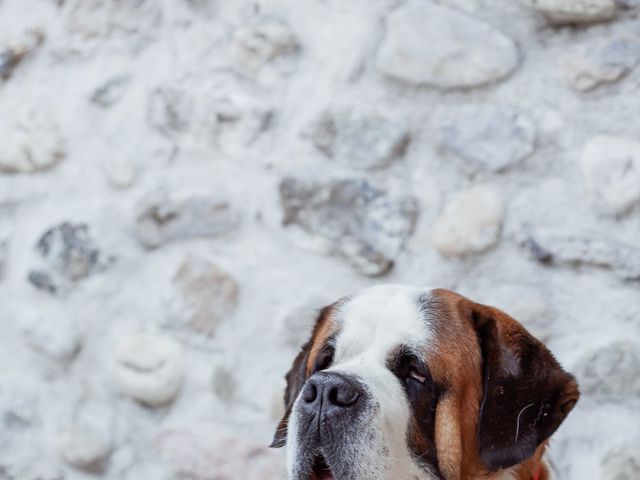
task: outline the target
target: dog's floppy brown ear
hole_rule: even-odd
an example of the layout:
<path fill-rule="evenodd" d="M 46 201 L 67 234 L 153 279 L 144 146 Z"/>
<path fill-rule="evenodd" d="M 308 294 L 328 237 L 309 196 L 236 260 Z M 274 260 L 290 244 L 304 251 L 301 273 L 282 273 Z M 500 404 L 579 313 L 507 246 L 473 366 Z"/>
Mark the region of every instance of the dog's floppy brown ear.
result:
<path fill-rule="evenodd" d="M 483 359 L 483 377 L 484 389 L 477 434 L 481 460 L 490 470 L 497 470 L 521 463 L 532 456 L 539 445 L 551 436 L 575 405 L 579 397 L 578 386 L 573 376 L 563 370 L 549 350 L 520 324 L 500 310 L 473 303 L 470 315 L 479 340 Z"/>
<path fill-rule="evenodd" d="M 315 323 L 310 339 L 302 348 L 296 357 L 292 365 L 285 378 L 287 384 L 284 395 L 285 412 L 283 417 L 277 427 L 271 447 L 276 448 L 283 447 L 286 443 L 288 421 L 294 403 L 305 383 L 307 379 L 307 368 L 310 356 L 316 356 L 317 352 L 314 353 L 314 341 L 326 335 L 329 326 L 328 320 L 335 303 L 321 309 Z"/>
<path fill-rule="evenodd" d="M 273 440 L 270 446 L 272 448 L 280 448 L 286 444 L 288 420 L 294 403 L 306 380 L 306 367 L 310 350 L 310 342 L 307 342 L 302 348 L 296 357 L 291 368 L 286 375 L 286 387 L 284 395 L 285 412 L 277 427 Z"/>

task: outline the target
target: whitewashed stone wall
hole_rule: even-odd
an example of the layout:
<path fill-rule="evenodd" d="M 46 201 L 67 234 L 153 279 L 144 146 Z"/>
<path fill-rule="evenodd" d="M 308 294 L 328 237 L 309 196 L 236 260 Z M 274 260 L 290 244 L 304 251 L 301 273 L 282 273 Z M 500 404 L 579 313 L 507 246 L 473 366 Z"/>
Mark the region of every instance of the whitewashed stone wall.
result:
<path fill-rule="evenodd" d="M 379 281 L 448 287 L 507 310 L 545 341 L 582 384 L 583 398 L 553 441 L 553 456 L 562 479 L 640 479 L 640 57 L 640 6 L 636 0 L 407 0 L 263 0 L 0 0 L 0 479 L 245 479 L 282 477 L 281 453 L 265 450 L 281 410 L 282 377 L 308 330 L 315 309 L 346 293 Z"/>

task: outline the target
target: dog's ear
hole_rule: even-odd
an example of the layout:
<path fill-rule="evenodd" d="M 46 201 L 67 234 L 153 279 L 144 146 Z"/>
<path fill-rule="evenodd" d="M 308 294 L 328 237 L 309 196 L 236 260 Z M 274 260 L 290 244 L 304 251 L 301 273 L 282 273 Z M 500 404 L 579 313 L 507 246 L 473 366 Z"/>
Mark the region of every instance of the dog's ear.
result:
<path fill-rule="evenodd" d="M 286 387 L 284 395 L 285 412 L 277 427 L 273 440 L 270 446 L 272 448 L 279 448 L 286 445 L 288 420 L 294 403 L 303 386 L 306 381 L 306 367 L 309 355 L 310 347 L 311 342 L 307 342 L 302 348 L 296 357 L 291 368 L 286 375 Z"/>
<path fill-rule="evenodd" d="M 285 446 L 287 437 L 287 428 L 290 415 L 295 401 L 307 380 L 308 376 L 307 367 L 312 350 L 314 341 L 321 333 L 324 329 L 333 307 L 335 303 L 321 309 L 317 318 L 309 341 L 303 346 L 293 362 L 292 366 L 286 375 L 286 386 L 284 397 L 285 413 L 278 425 L 272 443 L 269 447 L 276 448 Z"/>
<path fill-rule="evenodd" d="M 539 445 L 552 435 L 575 405 L 579 397 L 578 385 L 572 375 L 564 371 L 547 348 L 514 319 L 497 309 L 473 303 L 471 307 L 471 319 L 479 340 L 483 359 L 483 377 L 484 389 L 477 434 L 481 460 L 491 470 L 506 468 L 524 461 L 532 456 Z"/>

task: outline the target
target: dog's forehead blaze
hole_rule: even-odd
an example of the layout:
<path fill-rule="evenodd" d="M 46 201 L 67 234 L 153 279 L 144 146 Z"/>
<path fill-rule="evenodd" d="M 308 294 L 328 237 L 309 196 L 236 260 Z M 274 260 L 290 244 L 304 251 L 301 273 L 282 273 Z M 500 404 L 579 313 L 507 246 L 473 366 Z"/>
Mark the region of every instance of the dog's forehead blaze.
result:
<path fill-rule="evenodd" d="M 347 362 L 357 357 L 383 365 L 390 354 L 399 347 L 409 347 L 418 352 L 428 349 L 433 340 L 433 326 L 429 317 L 422 308 L 422 299 L 430 296 L 430 290 L 401 286 L 387 286 L 381 287 L 373 286 L 359 292 L 341 306 L 335 317 L 337 327 L 335 359 L 337 363 Z"/>

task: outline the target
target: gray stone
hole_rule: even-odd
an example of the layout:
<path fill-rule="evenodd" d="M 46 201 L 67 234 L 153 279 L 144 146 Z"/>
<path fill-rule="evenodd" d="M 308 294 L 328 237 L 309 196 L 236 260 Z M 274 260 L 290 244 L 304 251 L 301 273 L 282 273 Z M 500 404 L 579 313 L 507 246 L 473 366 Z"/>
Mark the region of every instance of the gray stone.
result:
<path fill-rule="evenodd" d="M 138 206 L 136 217 L 136 234 L 139 241 L 148 248 L 155 248 L 172 241 L 200 237 L 212 237 L 227 233 L 235 228 L 238 223 L 238 215 L 227 200 L 214 195 L 178 194 L 170 196 L 163 192 L 157 192 L 145 198 Z"/>
<path fill-rule="evenodd" d="M 619 341 L 600 348 L 585 355 L 574 369 L 582 392 L 586 395 L 603 400 L 627 400 L 640 398 L 640 353 L 640 346 L 627 341 Z"/>
<path fill-rule="evenodd" d="M 239 287 L 237 283 L 228 273 L 212 262 L 202 257 L 189 256 L 181 263 L 172 280 L 174 294 L 170 302 L 170 309 L 173 317 L 170 327 L 186 327 L 191 330 L 207 336 L 213 336 L 219 324 L 233 314 L 238 302 Z"/>
<path fill-rule="evenodd" d="M 553 25 L 584 24 L 609 20 L 615 17 L 617 12 L 616 4 L 614 0 L 529 0 L 529 3 Z"/>
<path fill-rule="evenodd" d="M 585 146 L 582 153 L 580 163 L 585 183 L 593 204 L 598 212 L 608 215 L 619 216 L 625 214 L 634 206 L 640 203 L 640 141 L 610 136 L 598 135 L 589 141 Z"/>
<path fill-rule="evenodd" d="M 519 53 L 514 41 L 488 24 L 454 9 L 439 5 L 430 1 L 411 0 L 406 4 L 390 14 L 387 20 L 387 31 L 377 57 L 377 66 L 385 75 L 417 85 L 427 85 L 444 89 L 461 88 L 469 88 L 501 80 L 512 72 L 519 64 Z"/>
<path fill-rule="evenodd" d="M 70 429 L 62 436 L 60 448 L 63 459 L 72 466 L 93 473 L 100 473 L 105 470 L 106 464 L 112 449 L 112 445 L 110 437 L 98 429 L 92 428 L 85 426 L 75 426 Z"/>
<path fill-rule="evenodd" d="M 183 347 L 171 338 L 166 336 L 147 334 L 131 334 L 119 338 L 113 357 L 113 372 L 116 383 L 122 392 L 139 402 L 147 406 L 158 407 L 171 403 L 176 397 L 181 387 L 184 374 Z"/>
<path fill-rule="evenodd" d="M 8 125 L 0 120 L 0 173 L 32 173 L 49 169 L 64 159 L 66 155 L 65 143 L 60 133 L 58 125 L 50 113 L 36 108 L 17 115 L 19 120 L 13 122 L 13 116 L 4 120 Z"/>
<path fill-rule="evenodd" d="M 618 276 L 626 280 L 640 280 L 640 249 L 611 239 L 591 237 L 587 235 L 581 236 L 565 235 L 557 233 L 540 231 L 529 234 L 524 241 L 524 245 L 536 260 L 542 263 L 549 264 L 587 265 L 609 269 Z"/>
<path fill-rule="evenodd" d="M 148 104 L 148 120 L 150 125 L 161 133 L 168 136 L 185 131 L 189 128 L 193 114 L 194 108 L 192 98 L 184 91 L 170 87 L 161 87 L 156 89 L 151 92 Z"/>
<path fill-rule="evenodd" d="M 635 480 L 640 478 L 640 456 L 638 453 L 638 445 L 627 445 L 623 447 L 614 447 L 607 452 L 603 460 L 602 465 L 603 480 Z"/>
<path fill-rule="evenodd" d="M 67 289 L 77 282 L 86 278 L 95 273 L 104 269 L 112 260 L 103 254 L 89 233 L 89 227 L 85 224 L 74 224 L 65 222 L 49 229 L 42 235 L 37 244 L 36 248 L 42 260 L 40 267 L 33 269 L 29 272 L 28 279 L 35 287 L 53 293 Z"/>
<path fill-rule="evenodd" d="M 22 41 L 16 41 L 9 45 L 0 48 L 0 79 L 5 81 L 9 79 L 15 69 L 24 59 L 28 55 L 38 48 L 44 42 L 44 35 L 38 30 L 29 32 Z"/>
<path fill-rule="evenodd" d="M 108 107 L 116 103 L 123 95 L 130 82 L 131 78 L 129 75 L 120 75 L 109 79 L 95 90 L 90 97 L 91 102 L 102 107 Z"/>
<path fill-rule="evenodd" d="M 567 60 L 567 68 L 569 80 L 574 89 L 581 91 L 588 91 L 604 84 L 613 83 L 627 76 L 636 66 L 640 61 L 640 40 L 622 37 L 602 40 L 588 44 L 571 54 Z"/>
<path fill-rule="evenodd" d="M 296 37 L 287 24 L 277 20 L 268 18 L 259 18 L 248 25 L 244 25 L 234 33 L 233 53 L 236 60 L 241 66 L 251 70 L 256 70 L 278 57 L 296 52 L 299 47 Z"/>
<path fill-rule="evenodd" d="M 352 108 L 324 112 L 311 128 L 310 136 L 315 146 L 327 155 L 339 161 L 361 169 L 372 170 L 386 167 L 403 156 L 410 139 L 408 127 L 400 122 L 394 121 L 376 113 Z"/>
<path fill-rule="evenodd" d="M 332 180 L 321 182 L 290 177 L 285 177 L 280 184 L 280 196 L 284 212 L 283 225 L 295 224 L 314 237 L 321 240 L 328 251 L 346 258 L 357 270 L 366 275 L 373 276 L 384 274 L 392 268 L 394 259 L 403 248 L 413 231 L 418 212 L 418 206 L 415 198 L 405 195 L 394 195 L 386 193 L 374 187 L 367 180 L 351 179 Z"/>
<path fill-rule="evenodd" d="M 504 210 L 500 197 L 491 189 L 484 187 L 475 187 L 456 196 L 446 207 L 441 215 L 436 221 L 433 231 L 433 239 L 434 245 L 439 252 L 446 256 L 463 256 L 483 252 L 497 243 L 503 220 Z"/>
<path fill-rule="evenodd" d="M 531 121 L 518 110 L 509 106 L 488 104 L 463 107 L 458 114 L 447 119 L 443 124 L 440 131 L 440 143 L 443 150 L 451 153 L 462 159 L 474 171 L 486 171 L 497 172 L 505 169 L 523 160 L 533 153 L 535 146 L 536 129 Z"/>

